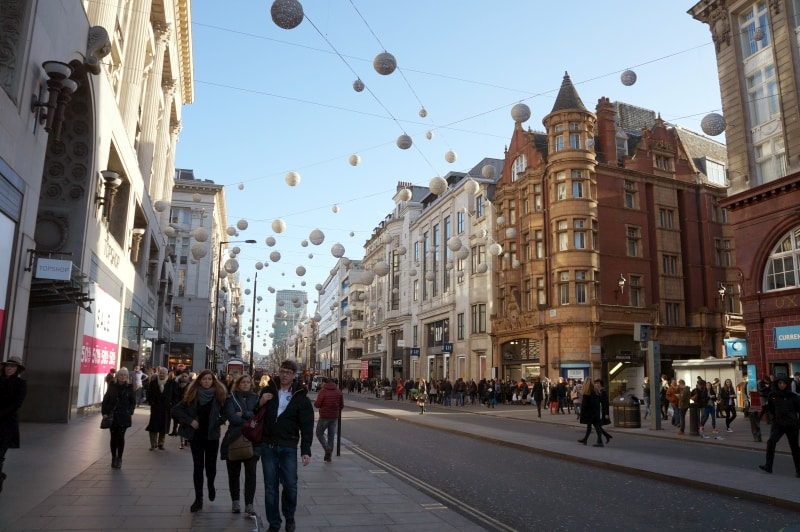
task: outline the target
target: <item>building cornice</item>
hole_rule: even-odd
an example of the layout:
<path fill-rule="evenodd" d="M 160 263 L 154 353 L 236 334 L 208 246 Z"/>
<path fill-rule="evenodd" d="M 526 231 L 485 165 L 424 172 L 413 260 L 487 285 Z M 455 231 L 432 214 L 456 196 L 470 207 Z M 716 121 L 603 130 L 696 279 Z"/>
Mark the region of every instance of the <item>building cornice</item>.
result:
<path fill-rule="evenodd" d="M 191 13 L 190 0 L 174 0 L 175 4 L 176 20 L 176 34 L 177 50 L 180 57 L 180 69 L 182 84 L 182 95 L 183 104 L 189 104 L 193 103 L 194 92 L 193 83 L 193 61 L 191 27 Z"/>
<path fill-rule="evenodd" d="M 741 209 L 760 203 L 771 200 L 780 195 L 800 190 L 800 173 L 795 173 L 778 180 L 769 182 L 754 188 L 749 189 L 720 200 L 720 205 L 731 211 L 735 211 Z"/>

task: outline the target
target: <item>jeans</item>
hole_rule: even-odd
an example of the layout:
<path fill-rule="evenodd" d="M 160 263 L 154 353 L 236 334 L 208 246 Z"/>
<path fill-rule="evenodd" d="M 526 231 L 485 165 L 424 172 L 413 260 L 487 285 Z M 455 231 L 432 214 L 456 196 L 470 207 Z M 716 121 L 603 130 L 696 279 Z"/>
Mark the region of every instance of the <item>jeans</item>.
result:
<path fill-rule="evenodd" d="M 676 406 L 673 406 L 673 423 L 676 427 L 677 426 L 681 425 L 683 414 L 682 409 L 680 409 Z"/>
<path fill-rule="evenodd" d="M 680 408 L 677 410 L 680 414 L 680 420 L 679 424 L 681 433 L 685 432 L 685 426 L 689 408 L 685 408 Z"/>
<path fill-rule="evenodd" d="M 294 520 L 297 503 L 297 483 L 298 479 L 297 470 L 297 447 L 286 447 L 277 445 L 263 444 L 260 449 L 265 490 L 265 509 L 268 523 L 270 527 L 280 529 L 282 524 L 281 517 L 281 511 L 287 520 Z M 279 497 L 279 484 L 284 488 Z"/>
<path fill-rule="evenodd" d="M 712 429 L 716 429 L 716 424 L 715 405 L 709 401 L 709 404 L 704 407 L 700 424 L 701 427 L 704 427 L 706 421 L 710 418 L 712 422 Z"/>
<path fill-rule="evenodd" d="M 650 409 L 651 403 L 649 395 L 644 397 L 645 411 L 645 419 L 649 417 L 651 415 L 651 411 Z"/>
<path fill-rule="evenodd" d="M 319 418 L 316 427 L 316 437 L 326 452 L 332 452 L 335 437 L 338 425 L 338 419 L 336 418 L 329 419 L 325 418 Z"/>
<path fill-rule="evenodd" d="M 726 429 L 729 429 L 731 424 L 737 416 L 736 407 L 735 405 L 725 405 L 725 415 Z"/>
<path fill-rule="evenodd" d="M 455 406 L 464 406 L 464 392 L 455 392 Z"/>
<path fill-rule="evenodd" d="M 451 393 L 445 392 L 443 395 L 442 405 L 445 406 L 451 406 Z"/>

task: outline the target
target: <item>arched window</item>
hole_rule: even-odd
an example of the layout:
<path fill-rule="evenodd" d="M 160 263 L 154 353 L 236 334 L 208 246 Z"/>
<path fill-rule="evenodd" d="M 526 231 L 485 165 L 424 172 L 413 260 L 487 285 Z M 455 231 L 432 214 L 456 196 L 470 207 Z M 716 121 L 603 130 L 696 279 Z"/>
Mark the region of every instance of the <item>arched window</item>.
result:
<path fill-rule="evenodd" d="M 772 291 L 800 287 L 800 227 L 796 227 L 782 237 L 772 251 L 768 261 L 764 278 L 764 291 Z"/>

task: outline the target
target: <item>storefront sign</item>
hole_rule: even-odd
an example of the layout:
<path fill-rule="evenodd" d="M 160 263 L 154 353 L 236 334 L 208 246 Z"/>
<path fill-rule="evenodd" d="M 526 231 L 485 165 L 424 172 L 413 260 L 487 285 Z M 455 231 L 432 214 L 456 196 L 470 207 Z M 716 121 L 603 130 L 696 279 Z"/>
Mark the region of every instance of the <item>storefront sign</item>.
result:
<path fill-rule="evenodd" d="M 414 348 L 410 348 L 410 356 L 415 357 L 419 357 L 420 355 L 420 348 L 418 347 L 412 347 Z"/>
<path fill-rule="evenodd" d="M 800 348 L 800 326 L 789 326 L 785 327 L 778 327 L 774 328 L 775 344 L 775 349 L 793 349 Z"/>
<path fill-rule="evenodd" d="M 730 338 L 728 339 L 724 339 L 725 353 L 727 357 L 739 356 L 746 357 L 747 355 L 747 347 L 745 339 L 735 338 Z"/>
<path fill-rule="evenodd" d="M 445 342 L 446 343 L 442 343 L 441 349 L 442 353 L 452 353 L 453 349 L 453 345 L 454 344 Z"/>
<path fill-rule="evenodd" d="M 35 277 L 39 279 L 60 280 L 67 281 L 71 279 L 71 273 L 73 264 L 70 260 L 66 260 L 42 258 L 38 258 L 36 261 Z"/>

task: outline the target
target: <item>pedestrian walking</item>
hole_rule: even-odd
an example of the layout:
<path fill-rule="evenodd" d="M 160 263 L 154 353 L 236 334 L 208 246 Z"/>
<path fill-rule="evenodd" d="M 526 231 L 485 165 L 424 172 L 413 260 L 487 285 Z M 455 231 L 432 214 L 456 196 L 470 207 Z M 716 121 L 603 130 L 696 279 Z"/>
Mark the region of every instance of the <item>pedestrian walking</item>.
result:
<path fill-rule="evenodd" d="M 777 379 L 776 390 L 770 392 L 766 408 L 771 421 L 770 430 L 770 436 L 767 442 L 765 464 L 758 467 L 768 473 L 772 473 L 776 446 L 785 433 L 791 451 L 797 477 L 800 478 L 800 448 L 798 444 L 799 429 L 798 424 L 798 415 L 800 415 L 800 397 L 790 391 L 790 384 L 787 377 L 782 376 Z"/>
<path fill-rule="evenodd" d="M 297 370 L 297 364 L 290 360 L 284 360 L 279 369 L 277 382 L 273 379 L 266 388 L 262 389 L 258 404 L 260 408 L 267 408 L 263 439 L 260 448 L 265 490 L 265 507 L 267 520 L 269 524 L 268 532 L 278 532 L 282 524 L 281 513 L 286 521 L 285 528 L 286 532 L 294 532 L 296 528 L 295 515 L 297 504 L 297 448 L 299 443 L 302 463 L 304 467 L 310 463 L 313 438 L 314 412 L 313 406 L 307 396 L 307 389 L 298 385 L 294 381 Z"/>
<path fill-rule="evenodd" d="M 732 383 L 731 379 L 726 379 L 720 389 L 720 395 L 719 399 L 725 416 L 726 430 L 728 432 L 733 432 L 731 425 L 737 416 L 736 407 L 736 391 Z"/>
<path fill-rule="evenodd" d="M 132 424 L 132 417 L 136 404 L 136 397 L 132 386 L 129 382 L 129 370 L 125 367 L 121 367 L 116 373 L 116 380 L 109 385 L 102 402 L 101 412 L 103 417 L 111 419 L 110 434 L 111 468 L 120 469 L 125 445 L 125 433 Z"/>
<path fill-rule="evenodd" d="M 645 376 L 644 381 L 642 385 L 642 390 L 645 407 L 644 419 L 648 419 L 651 413 L 651 405 L 650 386 L 649 377 Z"/>
<path fill-rule="evenodd" d="M 704 426 L 707 420 L 710 419 L 713 433 L 718 433 L 716 426 L 716 412 L 715 412 L 717 400 L 712 383 L 710 382 L 705 382 L 706 396 L 706 401 L 701 420 L 700 421 L 700 432 L 704 433 Z"/>
<path fill-rule="evenodd" d="M 593 427 L 597 435 L 597 442 L 592 446 L 599 447 L 604 447 L 602 438 L 605 434 L 607 442 L 610 437 L 603 429 L 601 425 L 602 421 L 602 410 L 601 399 L 598 387 L 592 385 L 591 381 L 587 381 L 587 383 L 582 390 L 582 401 L 580 411 L 580 423 L 586 424 L 586 432 L 583 438 L 578 440 L 578 442 L 586 445 Z"/>
<path fill-rule="evenodd" d="M 231 442 L 236 441 L 242 434 L 242 426 L 254 416 L 254 411 L 259 399 L 258 395 L 253 389 L 253 380 L 251 376 L 245 373 L 233 381 L 230 394 L 226 399 L 223 409 L 223 416 L 230 423 L 220 445 L 220 458 L 225 461 L 228 475 L 229 488 L 232 504 L 232 513 L 241 513 L 240 496 L 240 474 L 244 468 L 244 491 L 245 513 L 249 516 L 255 515 L 254 502 L 257 481 L 256 468 L 260 453 L 254 451 L 252 457 L 242 460 L 231 459 L 228 452 Z"/>
<path fill-rule="evenodd" d="M 541 418 L 542 404 L 544 400 L 545 396 L 544 386 L 543 385 L 540 377 L 536 377 L 532 392 L 534 402 L 536 403 L 537 411 L 538 418 Z"/>
<path fill-rule="evenodd" d="M 150 381 L 147 392 L 148 402 L 150 406 L 150 412 L 149 421 L 146 430 L 149 434 L 150 444 L 150 451 L 157 449 L 164 450 L 165 437 L 169 429 L 171 417 L 172 400 L 174 392 L 175 382 L 169 378 L 167 367 L 159 367 L 156 374 Z"/>
<path fill-rule="evenodd" d="M 27 395 L 27 382 L 20 377 L 25 372 L 25 367 L 20 357 L 12 356 L 2 363 L 2 371 L 0 371 L 0 492 L 2 492 L 4 482 L 8 475 L 2 472 L 8 449 L 20 449 L 20 436 L 18 410 L 22 405 Z"/>
<path fill-rule="evenodd" d="M 319 411 L 319 416 L 316 427 L 316 436 L 323 448 L 324 452 L 324 461 L 329 463 L 332 459 L 332 454 L 334 441 L 338 427 L 338 421 L 340 413 L 344 406 L 343 396 L 337 385 L 325 376 L 322 380 L 323 383 L 321 391 L 317 395 L 314 405 Z"/>
<path fill-rule="evenodd" d="M 172 408 L 172 413 L 180 422 L 179 435 L 189 441 L 193 460 L 193 479 L 195 499 L 190 508 L 191 513 L 203 508 L 203 473 L 207 479 L 209 500 L 214 502 L 216 494 L 215 485 L 217 453 L 219 449 L 220 427 L 225 420 L 221 415 L 228 391 L 211 370 L 204 369 L 188 387 L 182 400 Z"/>
<path fill-rule="evenodd" d="M 678 382 L 678 409 L 680 413 L 680 418 L 678 435 L 684 435 L 685 433 L 686 418 L 691 402 L 691 391 L 682 378 Z"/>

